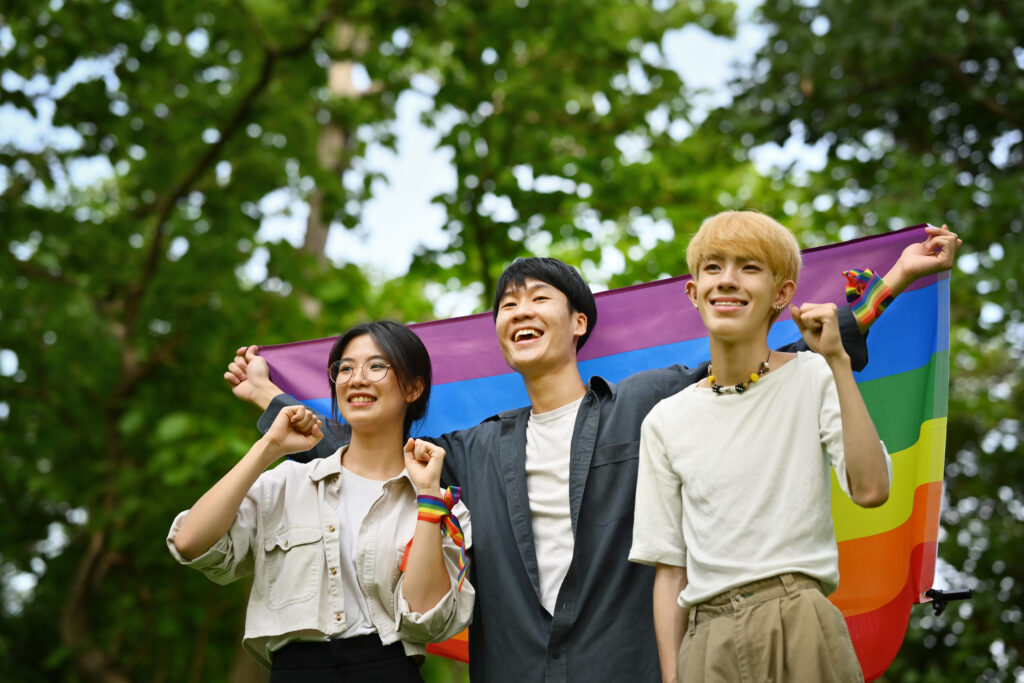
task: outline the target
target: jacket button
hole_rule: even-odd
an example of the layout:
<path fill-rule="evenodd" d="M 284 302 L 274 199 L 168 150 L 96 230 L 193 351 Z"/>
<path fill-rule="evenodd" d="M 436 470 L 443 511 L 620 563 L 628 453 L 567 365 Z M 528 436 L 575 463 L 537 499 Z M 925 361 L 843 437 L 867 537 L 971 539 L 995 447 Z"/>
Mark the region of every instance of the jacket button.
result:
<path fill-rule="evenodd" d="M 330 571 L 331 575 L 336 575 L 337 573 L 337 569 L 338 568 L 332 567 Z"/>
<path fill-rule="evenodd" d="M 289 547 L 289 541 L 286 540 L 283 545 L 284 545 L 285 548 Z"/>
<path fill-rule="evenodd" d="M 328 531 L 331 533 L 334 533 L 336 529 L 334 529 L 336 528 L 332 525 L 328 527 Z"/>
<path fill-rule="evenodd" d="M 560 658 L 560 653 L 557 653 L 557 652 L 553 654 L 553 659 L 557 660 L 558 659 Z"/>
<path fill-rule="evenodd" d="M 339 611 L 337 614 L 336 612 L 336 621 L 339 621 L 339 623 L 342 619 L 342 615 Z"/>

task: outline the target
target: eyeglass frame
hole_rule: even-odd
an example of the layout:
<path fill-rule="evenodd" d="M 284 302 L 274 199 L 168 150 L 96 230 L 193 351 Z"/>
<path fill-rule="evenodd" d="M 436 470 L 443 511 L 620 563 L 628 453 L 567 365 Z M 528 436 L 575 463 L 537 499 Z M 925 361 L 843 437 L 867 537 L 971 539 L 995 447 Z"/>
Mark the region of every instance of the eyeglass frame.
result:
<path fill-rule="evenodd" d="M 370 358 L 361 365 L 357 366 L 352 362 L 341 359 L 334 361 L 328 368 L 328 378 L 332 385 L 339 386 L 346 386 L 355 376 L 356 368 L 358 367 L 363 377 L 368 381 L 376 383 L 382 381 L 387 377 L 392 365 L 380 358 Z M 382 363 L 385 367 L 384 373 L 379 378 L 375 379 L 371 378 L 366 368 L 370 363 Z M 349 377 L 341 383 L 337 382 L 337 377 L 343 364 L 348 364 L 352 365 L 352 371 Z M 333 370 L 336 366 L 339 370 Z"/>

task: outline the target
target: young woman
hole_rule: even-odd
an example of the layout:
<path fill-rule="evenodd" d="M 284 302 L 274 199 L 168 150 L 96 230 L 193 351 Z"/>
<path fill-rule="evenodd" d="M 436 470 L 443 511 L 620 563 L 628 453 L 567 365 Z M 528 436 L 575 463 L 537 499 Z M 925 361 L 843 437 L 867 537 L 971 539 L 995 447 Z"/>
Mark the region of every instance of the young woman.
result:
<path fill-rule="evenodd" d="M 472 617 L 474 589 L 463 580 L 464 554 L 456 521 L 468 529 L 468 511 L 458 502 L 447 520 L 439 485 L 444 450 L 430 443 L 407 438 L 411 424 L 425 414 L 432 375 L 428 353 L 417 335 L 398 323 L 382 320 L 353 327 L 336 341 L 329 356 L 328 379 L 332 388 L 332 412 L 341 414 L 351 429 L 351 442 L 329 457 L 304 464 L 287 461 L 267 471 L 282 456 L 311 449 L 322 437 L 320 420 L 303 406 L 285 407 L 270 429 L 228 473 L 172 524 L 167 543 L 178 562 L 197 568 L 214 581 L 223 584 L 254 573 L 242 645 L 271 669 L 271 683 L 326 681 L 422 681 L 418 671 L 426 643 L 443 640 L 464 629 Z"/>

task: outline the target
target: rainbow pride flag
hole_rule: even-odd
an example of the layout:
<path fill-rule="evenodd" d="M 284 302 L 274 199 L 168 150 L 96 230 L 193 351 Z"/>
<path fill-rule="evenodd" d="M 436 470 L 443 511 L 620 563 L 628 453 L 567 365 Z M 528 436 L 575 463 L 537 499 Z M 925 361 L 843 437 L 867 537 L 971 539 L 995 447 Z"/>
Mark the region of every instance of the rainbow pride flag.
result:
<path fill-rule="evenodd" d="M 942 482 L 947 408 L 949 329 L 948 273 L 921 279 L 897 298 L 872 329 L 868 339 L 870 361 L 856 378 L 880 434 L 893 458 L 894 478 L 889 501 L 879 509 L 859 509 L 840 491 L 833 475 L 832 508 L 839 551 L 840 587 L 830 598 L 845 615 L 867 681 L 879 677 L 891 664 L 903 640 L 912 605 L 927 601 L 922 593 L 931 587 L 934 573 Z M 584 381 L 597 374 L 615 382 L 637 371 L 679 363 L 695 365 L 710 357 L 703 324 L 683 293 L 686 276 L 598 293 L 598 325 L 579 358 Z M 417 431 L 428 436 L 470 426 L 495 413 L 529 403 L 521 379 L 505 365 L 495 338 L 491 313 L 412 325 L 430 351 L 434 372 L 432 408 Z M 903 230 L 804 251 L 804 270 L 793 302 L 844 302 L 843 269 L 868 267 L 885 274 L 907 245 L 926 239 L 922 225 Z M 325 369 L 332 338 L 263 347 L 274 381 L 285 391 L 323 414 L 330 414 L 330 391 Z M 800 334 L 785 312 L 770 333 L 769 342 L 774 348 L 799 339 Z M 432 653 L 464 660 L 468 657 L 466 633 L 430 648 Z"/>

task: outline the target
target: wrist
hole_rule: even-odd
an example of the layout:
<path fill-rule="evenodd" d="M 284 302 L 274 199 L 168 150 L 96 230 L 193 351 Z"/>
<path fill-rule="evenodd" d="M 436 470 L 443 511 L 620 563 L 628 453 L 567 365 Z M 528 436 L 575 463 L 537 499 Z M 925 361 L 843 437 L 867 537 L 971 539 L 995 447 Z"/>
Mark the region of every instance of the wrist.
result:
<path fill-rule="evenodd" d="M 846 353 L 845 349 L 840 349 L 839 351 L 831 353 L 822 354 L 830 368 L 834 370 L 848 370 L 852 372 L 852 366 L 850 356 Z"/>
<path fill-rule="evenodd" d="M 881 278 L 883 282 L 888 289 L 892 296 L 896 296 L 903 292 L 910 283 L 911 278 L 909 278 L 901 261 L 897 261 L 890 270 Z"/>
<path fill-rule="evenodd" d="M 275 397 L 283 393 L 275 386 L 254 386 L 250 397 L 250 401 L 262 410 L 266 411 Z"/>
<path fill-rule="evenodd" d="M 256 450 L 259 454 L 261 458 L 268 465 L 289 454 L 282 445 L 269 433 L 263 435 L 256 443 Z"/>
<path fill-rule="evenodd" d="M 417 497 L 426 496 L 436 498 L 440 498 L 442 494 L 442 490 L 439 482 L 424 484 L 414 482 L 416 490 Z"/>

